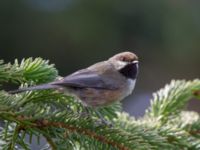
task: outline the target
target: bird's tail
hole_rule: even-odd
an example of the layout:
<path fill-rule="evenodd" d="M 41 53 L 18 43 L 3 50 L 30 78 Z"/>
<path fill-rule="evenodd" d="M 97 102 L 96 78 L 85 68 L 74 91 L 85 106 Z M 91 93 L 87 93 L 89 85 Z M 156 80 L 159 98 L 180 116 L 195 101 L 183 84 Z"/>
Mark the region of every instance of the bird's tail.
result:
<path fill-rule="evenodd" d="M 15 94 L 27 91 L 40 90 L 50 89 L 54 89 L 58 88 L 58 86 L 50 84 L 40 84 L 42 85 L 30 86 L 32 87 L 23 88 L 11 91 L 7 92 L 10 94 Z"/>

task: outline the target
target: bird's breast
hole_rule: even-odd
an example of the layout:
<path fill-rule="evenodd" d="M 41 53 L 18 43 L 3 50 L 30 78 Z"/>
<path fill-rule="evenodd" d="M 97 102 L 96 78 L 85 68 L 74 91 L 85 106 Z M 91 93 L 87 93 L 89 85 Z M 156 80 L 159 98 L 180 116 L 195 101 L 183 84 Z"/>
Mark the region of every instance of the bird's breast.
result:
<path fill-rule="evenodd" d="M 124 97 L 125 97 L 131 94 L 133 91 L 135 87 L 136 79 L 132 80 L 134 79 L 128 79 L 127 82 L 127 87 L 125 88 Z"/>

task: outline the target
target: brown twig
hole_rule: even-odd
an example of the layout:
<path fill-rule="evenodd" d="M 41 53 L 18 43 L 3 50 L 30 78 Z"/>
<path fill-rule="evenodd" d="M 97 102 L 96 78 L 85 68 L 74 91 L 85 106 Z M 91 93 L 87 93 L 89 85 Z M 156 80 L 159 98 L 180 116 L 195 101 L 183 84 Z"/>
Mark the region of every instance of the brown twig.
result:
<path fill-rule="evenodd" d="M 192 135 L 198 135 L 199 134 L 200 136 L 200 130 L 196 130 L 194 131 L 190 131 L 188 132 Z"/>
<path fill-rule="evenodd" d="M 38 123 L 36 123 L 37 125 L 37 127 L 42 128 L 51 127 L 64 128 L 70 130 L 71 132 L 75 132 L 88 136 L 97 140 L 105 144 L 108 144 L 113 146 L 114 147 L 118 148 L 120 150 L 128 150 L 130 149 L 125 146 L 119 143 L 117 143 L 108 139 L 105 137 L 101 135 L 99 135 L 96 133 L 88 129 L 80 128 L 75 127 L 62 122 L 54 122 L 46 120 L 43 120 Z"/>
<path fill-rule="evenodd" d="M 26 125 L 28 124 L 23 125 L 23 130 L 25 130 L 31 127 L 37 128 L 41 130 L 48 127 L 64 128 L 72 132 L 76 132 L 83 135 L 88 136 L 91 138 L 93 138 L 100 142 L 104 143 L 105 144 L 112 145 L 112 146 L 117 148 L 120 150 L 130 150 L 129 148 L 122 144 L 108 139 L 105 136 L 97 134 L 97 133 L 89 129 L 77 127 L 70 125 L 67 124 L 63 122 L 56 122 L 50 121 L 46 119 L 40 120 L 32 120 L 32 118 L 28 116 L 20 115 L 16 116 L 18 115 L 11 113 L 8 115 L 12 116 L 13 120 L 11 121 L 17 121 L 15 122 L 22 123 L 22 125 L 24 121 L 30 121 L 30 124 Z M 56 150 L 56 145 L 51 138 L 47 135 L 43 133 L 43 135 L 46 139 L 49 144 L 53 150 Z"/>
<path fill-rule="evenodd" d="M 199 95 L 200 97 L 200 90 L 195 90 L 197 91 L 193 91 L 193 95 L 198 97 Z"/>

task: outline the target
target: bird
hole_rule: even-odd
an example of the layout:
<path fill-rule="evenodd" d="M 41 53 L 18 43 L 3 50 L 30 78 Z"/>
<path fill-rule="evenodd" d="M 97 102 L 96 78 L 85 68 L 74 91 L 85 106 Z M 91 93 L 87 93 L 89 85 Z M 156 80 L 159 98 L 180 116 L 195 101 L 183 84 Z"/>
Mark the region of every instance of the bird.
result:
<path fill-rule="evenodd" d="M 32 86 L 25 88 L 18 89 L 10 92 L 11 94 L 15 94 L 27 91 L 44 90 L 51 89 L 55 89 L 57 90 L 73 96 L 77 98 L 81 101 L 84 106 L 93 107 L 100 107 L 109 105 L 117 101 L 120 101 L 129 95 L 133 92 L 138 74 L 138 63 L 139 63 L 137 55 L 132 52 L 126 51 L 117 54 L 104 61 L 99 62 L 92 65 L 87 68 L 79 70 L 61 79 L 52 82 L 34 86 Z"/>

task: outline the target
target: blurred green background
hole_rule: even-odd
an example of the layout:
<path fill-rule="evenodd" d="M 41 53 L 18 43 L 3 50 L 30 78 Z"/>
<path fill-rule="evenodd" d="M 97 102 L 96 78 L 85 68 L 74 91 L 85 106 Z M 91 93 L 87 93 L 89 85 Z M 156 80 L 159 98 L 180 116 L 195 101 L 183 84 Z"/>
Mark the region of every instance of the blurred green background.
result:
<path fill-rule="evenodd" d="M 200 1 L 196 0 L 150 0 L 130 0 L 122 1 L 100 0 L 4 0 L 0 0 L 0 57 L 7 62 L 12 61 L 16 58 L 20 59 L 30 57 L 42 57 L 51 61 L 51 63 L 55 63 L 60 75 L 65 76 L 72 72 L 90 65 L 96 62 L 106 59 L 119 52 L 126 51 L 133 51 L 140 57 L 140 72 L 135 90 L 132 96 L 131 96 L 123 102 L 124 109 L 133 115 L 138 116 L 142 115 L 145 109 L 149 104 L 149 100 L 152 92 L 157 90 L 162 87 L 172 79 L 191 79 L 198 78 L 200 74 Z M 188 108 L 197 110 L 200 109 L 198 101 L 193 101 Z"/>

